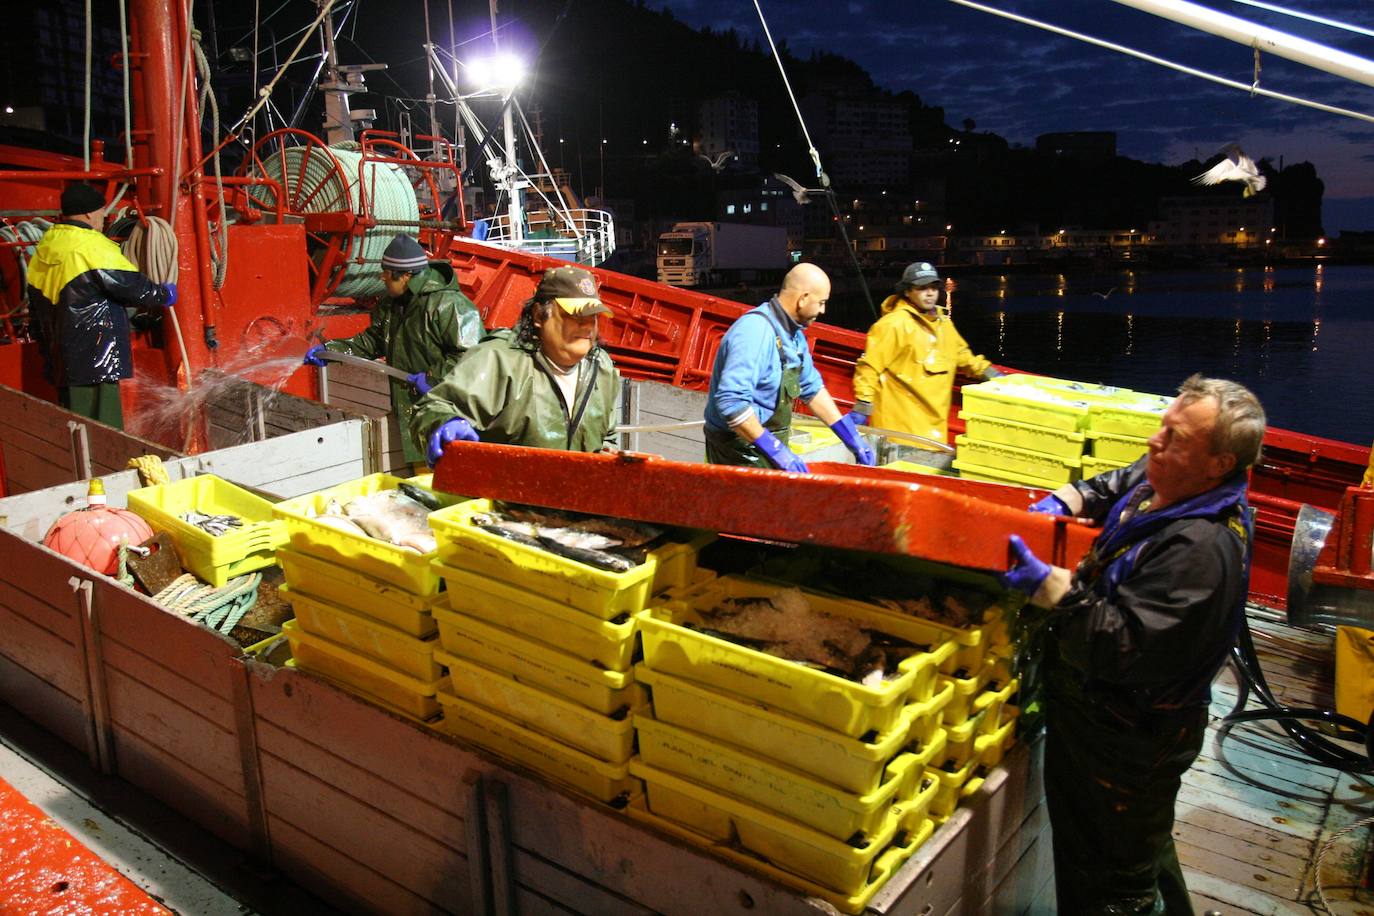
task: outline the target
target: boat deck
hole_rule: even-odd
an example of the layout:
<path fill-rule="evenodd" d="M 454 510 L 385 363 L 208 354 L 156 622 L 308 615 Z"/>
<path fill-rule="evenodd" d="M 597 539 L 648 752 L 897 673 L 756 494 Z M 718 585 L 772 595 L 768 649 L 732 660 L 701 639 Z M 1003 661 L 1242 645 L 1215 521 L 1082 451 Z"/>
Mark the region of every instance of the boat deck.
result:
<path fill-rule="evenodd" d="M 1211 727 L 1201 756 L 1186 776 L 1180 793 L 1174 835 L 1196 910 L 1236 914 L 1325 913 L 1315 886 L 1320 849 L 1340 830 L 1374 813 L 1374 778 L 1342 774 L 1317 765 L 1301 753 L 1276 723 L 1238 725 L 1222 740 L 1216 728 L 1236 703 L 1236 675 L 1228 666 L 1214 683 Z M 1279 624 L 1265 612 L 1251 613 L 1250 622 L 1262 669 L 1277 699 L 1291 705 L 1332 708 L 1334 679 L 1332 637 Z M 1326 855 L 1322 867 L 1323 887 L 1335 913 L 1369 913 L 1374 893 L 1366 887 L 1370 879 L 1371 832 L 1366 826 L 1342 837 Z"/>

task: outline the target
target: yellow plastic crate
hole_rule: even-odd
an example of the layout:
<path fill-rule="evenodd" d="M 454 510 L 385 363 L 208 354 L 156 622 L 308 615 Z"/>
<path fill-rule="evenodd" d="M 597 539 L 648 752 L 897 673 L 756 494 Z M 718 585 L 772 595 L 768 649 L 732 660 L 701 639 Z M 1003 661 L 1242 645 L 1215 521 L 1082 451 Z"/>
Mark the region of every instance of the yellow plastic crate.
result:
<path fill-rule="evenodd" d="M 222 586 L 233 577 L 274 565 L 276 548 L 287 542 L 286 527 L 274 519 L 272 503 L 216 476 L 203 475 L 131 491 L 126 499 L 128 508 L 143 518 L 155 532 L 168 532 L 173 538 L 183 567 L 214 586 Z M 244 522 L 242 527 L 220 536 L 215 536 L 178 518 L 181 514 L 192 510 L 211 515 L 227 514 L 239 516 Z"/>
<path fill-rule="evenodd" d="M 1131 463 L 1097 458 L 1090 455 L 1083 455 L 1082 479 L 1087 480 L 1109 471 L 1128 466 Z"/>
<path fill-rule="evenodd" d="M 999 765 L 1005 754 L 1014 743 L 1014 736 L 1017 718 L 1013 715 L 996 729 L 986 734 L 978 735 L 975 740 L 975 748 L 974 752 L 980 766 L 990 769 Z"/>
<path fill-rule="evenodd" d="M 808 424 L 797 425 L 792 428 L 788 444 L 791 451 L 800 456 L 804 456 L 841 443 L 835 432 L 827 427 Z"/>
<path fill-rule="evenodd" d="M 857 833 L 870 834 L 882 829 L 891 807 L 905 788 L 909 794 L 922 770 L 914 766 L 914 754 L 899 754 L 887 763 L 879 786 L 863 796 L 838 788 L 754 754 L 704 736 L 696 732 L 637 714 L 635 718 L 640 758 L 645 764 L 687 779 L 795 821 L 837 839 L 846 839 Z"/>
<path fill-rule="evenodd" d="M 449 609 L 500 626 L 613 671 L 624 672 L 630 669 L 636 644 L 636 620 L 643 615 L 623 614 L 609 621 L 501 581 L 435 561 L 433 567 L 446 584 Z"/>
<path fill-rule="evenodd" d="M 1061 484 L 1077 480 L 1081 475 L 1081 456 L 1069 457 L 1040 453 L 1001 444 L 979 441 L 965 435 L 956 437 L 958 457 L 984 467 L 998 468 L 1018 474 L 1056 482 Z"/>
<path fill-rule="evenodd" d="M 1159 429 L 1164 414 L 1172 400 L 1164 396 L 1135 394 L 1133 399 L 1110 404 L 1093 405 L 1090 409 L 1088 428 L 1097 432 L 1141 438 L 1147 438 Z"/>
<path fill-rule="evenodd" d="M 694 845 L 739 867 L 756 872 L 809 896 L 827 901 L 839 911 L 856 916 L 865 912 L 869 903 L 892 874 L 896 873 L 933 833 L 934 823 L 929 818 L 907 830 L 905 820 L 899 821 L 903 826 L 894 836 L 892 843 L 875 858 L 869 872 L 867 884 L 852 893 L 844 893 L 816 883 L 802 876 L 782 869 L 765 860 L 649 810 L 645 800 L 640 798 L 632 801 L 625 811 L 630 817 L 689 844 Z"/>
<path fill-rule="evenodd" d="M 953 771 L 946 771 L 942 769 L 928 769 L 925 774 L 936 780 L 939 786 L 930 804 L 930 814 L 947 819 L 959 804 L 961 788 L 968 782 L 978 764 L 978 759 L 970 759 L 961 767 Z"/>
<path fill-rule="evenodd" d="M 974 385 L 964 385 L 961 389 L 963 409 L 979 416 L 1010 420 L 1037 426 L 1068 431 L 1080 431 L 1087 425 L 1090 403 L 1082 398 L 1064 396 L 1053 391 L 1020 383 L 1003 381 L 1012 377 L 1006 376 Z"/>
<path fill-rule="evenodd" d="M 422 718 L 414 714 L 410 709 L 399 707 L 373 694 L 363 692 L 351 684 L 328 675 L 317 669 L 308 669 L 300 665 L 296 659 L 287 657 L 280 666 L 293 671 L 299 671 L 306 675 L 329 684 L 363 699 L 371 704 L 382 708 L 393 714 L 421 725 L 433 726 L 435 717 Z M 282 644 L 289 653 L 289 642 L 283 639 Z"/>
<path fill-rule="evenodd" d="M 1137 399 L 1142 396 L 1131 389 L 1061 378 L 1020 373 L 1000 377 L 996 381 L 1006 386 L 1021 386 L 1053 394 L 1057 396 L 1087 402 L 1092 405 L 1101 404 L 1113 404 Z"/>
<path fill-rule="evenodd" d="M 935 475 L 939 476 L 943 474 L 940 469 L 927 465 L 905 460 L 896 460 L 884 464 L 883 467 L 893 470 L 909 473 Z"/>
<path fill-rule="evenodd" d="M 285 520 L 291 543 L 296 550 L 348 567 L 361 574 L 399 587 L 415 595 L 431 596 L 439 592 L 440 580 L 429 564 L 438 555 L 438 550 L 422 554 L 363 535 L 335 528 L 307 515 L 307 509 L 323 515 L 331 498 L 344 504 L 355 498 L 397 488 L 401 478 L 385 474 L 373 474 L 351 482 L 282 502 L 274 506 L 277 517 Z M 462 501 L 464 497 L 435 492 L 440 499 Z"/>
<path fill-rule="evenodd" d="M 944 727 L 946 742 L 938 759 L 932 758 L 929 763 L 929 768 L 943 770 L 947 772 L 956 771 L 964 766 L 975 755 L 977 739 L 982 735 L 981 726 L 986 714 L 979 712 L 957 725 L 948 725 Z"/>
<path fill-rule="evenodd" d="M 1054 490 L 1062 486 L 1062 482 L 1037 477 L 1003 469 L 981 465 L 971 460 L 956 457 L 952 466 L 959 471 L 960 478 L 1003 484 L 1010 484 Z"/>
<path fill-rule="evenodd" d="M 276 554 L 287 584 L 293 591 L 324 600 L 358 614 L 371 618 L 415 637 L 426 638 L 437 633 L 437 626 L 431 612 L 434 604 L 442 599 L 441 595 L 421 597 L 377 579 L 370 578 L 343 566 L 282 546 Z"/>
<path fill-rule="evenodd" d="M 898 669 L 914 674 L 908 700 L 919 703 L 930 698 L 935 690 L 935 676 L 939 670 L 954 663 L 961 654 L 982 659 L 981 628 L 955 629 L 927 619 L 825 592 L 802 590 L 806 600 L 816 610 L 858 621 L 866 628 L 888 634 L 927 648 L 925 652 L 916 652 L 902 662 Z M 699 609 L 715 605 L 727 598 L 769 598 L 782 589 L 795 586 L 777 580 L 729 575 L 703 580 L 689 589 L 678 590 L 660 600 L 659 607 L 671 609 L 675 615 L 695 615 Z"/>
<path fill-rule="evenodd" d="M 432 681 L 442 676 L 442 670 L 433 657 L 438 641 L 436 636 L 422 639 L 283 585 L 278 589 L 280 595 L 291 604 L 299 627 L 306 632 L 328 639 L 376 661 L 423 681 Z"/>
<path fill-rule="evenodd" d="M 966 423 L 966 435 L 972 440 L 1009 446 L 1042 454 L 1064 457 L 1081 457 L 1084 451 L 1086 436 L 1083 432 L 1042 427 L 1016 421 L 992 417 L 985 417 L 962 410 L 960 416 Z"/>
<path fill-rule="evenodd" d="M 440 711 L 435 697 L 442 680 L 422 681 L 354 652 L 339 644 L 301 629 L 293 620 L 283 623 L 283 632 L 288 638 L 296 665 L 299 669 L 318 673 L 353 690 L 366 698 L 379 701 L 382 705 L 401 710 L 418 719 L 430 719 Z"/>
<path fill-rule="evenodd" d="M 610 671 L 524 636 L 472 617 L 452 611 L 441 603 L 434 609 L 444 652 L 459 656 L 500 672 L 518 681 L 545 689 L 603 715 L 610 715 L 622 709 L 638 707 L 644 703 L 644 692 L 632 673 Z"/>
<path fill-rule="evenodd" d="M 506 720 L 501 716 L 440 690 L 437 697 L 445 713 L 437 726 L 442 730 L 536 772 L 553 781 L 577 790 L 599 801 L 613 803 L 626 801 L 639 793 L 641 786 L 639 779 L 632 777 L 626 764 L 611 764 Z"/>
<path fill-rule="evenodd" d="M 649 765 L 639 757 L 630 763 L 630 772 L 644 780 L 649 811 L 721 843 L 736 840 L 740 848 L 764 858 L 783 870 L 801 875 L 818 884 L 845 894 L 856 894 L 871 883 L 874 862 L 892 842 L 900 827 L 900 808 L 889 807 L 880 829 L 864 836 L 857 846 L 814 830 L 752 804 L 725 795 Z"/>
<path fill-rule="evenodd" d="M 1003 723 L 1003 711 L 1019 688 L 1019 679 L 1011 678 L 1000 683 L 992 682 L 975 698 L 972 707 L 974 714 L 983 713 L 979 731 L 982 735 L 994 731 Z"/>
<path fill-rule="evenodd" d="M 896 725 L 922 663 L 933 665 L 922 656 L 913 657 L 915 665 L 902 664 L 897 677 L 872 687 L 733 643 L 681 625 L 701 621 L 697 613 L 684 603 L 674 602 L 643 615 L 638 621 L 646 667 L 701 683 L 747 701 L 759 703 L 855 737 L 887 731 Z M 834 601 L 816 601 L 812 605 L 840 616 L 852 616 Z"/>
<path fill-rule="evenodd" d="M 878 788 L 887 762 L 912 741 L 913 722 L 921 720 L 920 749 L 928 747 L 939 728 L 938 708 L 930 712 L 947 695 L 906 707 L 898 723 L 884 734 L 852 738 L 808 721 L 721 693 L 640 664 L 635 668 L 635 678 L 650 687 L 654 718 L 667 724 L 690 728 L 712 738 L 759 755 L 776 758 L 778 763 L 855 794 L 868 794 Z M 926 721 L 933 722 L 934 729 L 927 728 Z"/>
<path fill-rule="evenodd" d="M 580 705 L 560 698 L 540 688 L 522 684 L 499 672 L 441 651 L 436 654 L 449 669 L 449 692 L 457 698 L 475 703 L 490 712 L 499 713 L 502 717 L 609 763 L 626 763 L 633 753 L 634 729 L 629 710 L 623 710 L 618 717 L 599 714 Z"/>
<path fill-rule="evenodd" d="M 923 772 L 913 795 L 901 804 L 901 819 L 902 829 L 917 834 L 923 829 L 921 825 L 930 823 L 928 817 L 931 806 L 941 787 L 938 780 Z"/>
<path fill-rule="evenodd" d="M 676 565 L 674 577 L 680 577 L 685 564 L 681 544 L 672 542 L 649 551 L 643 563 L 625 572 L 617 573 L 599 569 L 489 533 L 472 524 L 471 516 L 491 510 L 490 500 L 474 500 L 465 504 L 436 512 L 430 516 L 431 526 L 439 540 L 440 557 L 445 564 L 501 580 L 526 589 L 552 601 L 569 605 L 604 619 L 612 619 L 626 612 L 634 613 L 644 608 L 653 591 L 660 556 L 668 555 Z"/>
<path fill-rule="evenodd" d="M 1093 458 L 1130 464 L 1148 453 L 1148 437 L 1124 436 L 1089 430 L 1088 435 L 1091 442 Z"/>
<path fill-rule="evenodd" d="M 952 685 L 954 694 L 944 708 L 942 715 L 943 723 L 947 729 L 954 726 L 959 726 L 975 714 L 974 703 L 977 696 L 994 674 L 994 663 L 988 662 L 975 672 L 959 676 L 940 675 L 940 684 Z"/>

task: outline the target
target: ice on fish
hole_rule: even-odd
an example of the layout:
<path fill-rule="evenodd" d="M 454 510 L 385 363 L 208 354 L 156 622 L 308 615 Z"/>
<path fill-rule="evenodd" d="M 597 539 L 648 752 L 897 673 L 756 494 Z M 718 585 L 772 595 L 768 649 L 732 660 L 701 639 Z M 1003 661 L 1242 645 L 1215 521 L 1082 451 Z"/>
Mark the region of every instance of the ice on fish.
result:
<path fill-rule="evenodd" d="M 327 501 L 324 513 L 313 514 L 307 509 L 307 514 L 319 522 L 344 531 L 369 537 L 424 554 L 437 550 L 437 542 L 428 525 L 429 509 L 398 490 L 385 490 L 374 494 L 358 497 L 343 504 L 334 498 Z"/>

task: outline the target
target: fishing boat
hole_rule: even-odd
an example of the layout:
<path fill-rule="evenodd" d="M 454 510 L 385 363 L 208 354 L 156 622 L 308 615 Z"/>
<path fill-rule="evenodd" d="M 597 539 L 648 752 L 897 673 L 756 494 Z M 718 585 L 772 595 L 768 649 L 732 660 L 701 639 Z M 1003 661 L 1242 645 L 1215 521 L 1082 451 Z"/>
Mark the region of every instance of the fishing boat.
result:
<path fill-rule="evenodd" d="M 240 647 L 37 544 L 41 531 L 85 489 L 84 479 L 102 476 L 113 499 L 139 486 L 126 458 L 159 453 L 176 475 L 209 471 L 285 498 L 403 465 L 371 376 L 299 369 L 279 387 L 279 403 L 252 386 L 232 386 L 167 417 L 167 391 L 189 394 L 248 362 L 299 357 L 309 339 L 347 336 L 365 327 L 382 245 L 398 231 L 414 231 L 433 257 L 448 259 L 488 327 L 511 326 L 544 269 L 572 258 L 591 265 L 612 314 L 600 336 L 631 388 L 627 420 L 644 429 L 621 456 L 542 453 L 483 444 L 450 452 L 435 479 L 441 489 L 774 540 L 913 557 L 983 573 L 1003 567 L 1007 534 L 1017 530 L 1043 555 L 1071 565 L 1092 540 L 1087 528 L 1022 512 L 1034 492 L 990 483 L 821 464 L 810 480 L 687 463 L 699 449 L 660 429 L 696 419 L 723 332 L 749 306 L 604 270 L 615 234 L 609 219 L 554 198 L 552 170 L 526 176 L 515 161 L 511 92 L 504 91 L 504 155 L 490 157 L 508 209 L 478 242 L 461 192 L 464 151 L 442 136 L 362 127 L 343 102 L 331 109 L 334 136 L 283 128 L 253 140 L 236 175 L 221 175 L 218 160 L 245 120 L 211 150 L 202 145 L 200 91 L 188 91 L 197 33 L 184 5 L 131 0 L 128 15 L 129 156 L 113 163 L 96 142 L 83 159 L 0 146 L 0 207 L 10 227 L 0 252 L 6 278 L 15 278 L 35 238 L 32 217 L 53 213 L 64 182 L 85 178 L 121 201 L 179 272 L 181 295 L 165 326 L 134 332 L 135 385 L 124 386 L 127 434 L 78 421 L 54 406 L 39 352 L 14 319 L 23 282 L 9 281 L 0 365 L 5 522 L 0 552 L 21 559 L 0 575 L 6 638 L 0 641 L 0 698 L 88 755 L 94 768 L 138 786 L 230 844 L 277 868 L 333 904 L 355 911 L 525 912 L 556 904 L 572 911 L 815 913 L 855 903 L 759 875 L 758 861 L 707 856 L 681 837 L 626 817 L 308 676 L 245 656 Z M 856 905 L 892 913 L 942 912 L 1009 901 L 1024 909 L 1044 893 L 1050 868 L 1035 751 L 1023 747 L 992 773 L 936 840 L 890 859 L 891 882 Z M 1258 517 L 1252 601 L 1281 612 L 1289 601 L 1293 537 L 1305 504 L 1368 522 L 1356 485 L 1368 459 L 1367 447 L 1273 429 L 1250 489 Z M 852 402 L 851 375 L 864 335 L 818 324 L 808 332 L 817 366 L 837 402 Z M 547 232 L 531 231 L 522 196 L 542 190 Z M 749 509 L 760 504 L 790 508 L 786 526 Z M 1347 549 L 1351 576 L 1368 575 L 1368 563 Z M 331 3 L 321 3 L 318 23 L 329 36 Z M 349 74 L 330 59 L 337 85 Z M 687 492 L 714 496 L 683 504 Z M 468 130 L 491 135 L 474 117 Z"/>

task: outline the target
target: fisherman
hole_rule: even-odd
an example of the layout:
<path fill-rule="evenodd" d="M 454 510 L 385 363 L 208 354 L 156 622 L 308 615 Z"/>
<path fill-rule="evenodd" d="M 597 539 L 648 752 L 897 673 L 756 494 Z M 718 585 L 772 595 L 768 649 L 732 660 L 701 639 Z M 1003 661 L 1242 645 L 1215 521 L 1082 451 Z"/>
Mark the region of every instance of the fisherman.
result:
<path fill-rule="evenodd" d="M 479 342 L 485 329 L 475 305 L 461 292 L 454 269 L 446 260 L 429 260 L 423 248 L 409 235 L 397 234 L 383 252 L 381 276 L 388 298 L 374 308 L 370 325 L 354 337 L 330 340 L 310 348 L 303 359 L 306 364 L 323 367 L 326 361 L 319 354 L 325 349 L 371 359 L 385 358 L 388 365 L 411 374 L 403 381 L 393 378 L 390 383 L 392 405 L 399 427 L 405 458 L 417 472 L 424 469 L 425 451 L 414 444 L 406 433 L 410 413 L 417 396 L 427 394 L 434 382 L 447 376 L 462 355 Z"/>
<path fill-rule="evenodd" d="M 515 328 L 495 330 L 461 360 L 449 374 L 415 405 L 409 425 L 415 444 L 426 444 L 429 466 L 434 467 L 449 442 L 463 440 L 592 452 L 614 444 L 621 385 L 619 373 L 598 340 L 598 316 L 612 313 L 601 301 L 593 274 L 581 267 L 563 266 L 546 270 L 532 297 L 525 302 Z"/>
<path fill-rule="evenodd" d="M 793 267 L 784 278 L 781 290 L 768 301 L 739 317 L 724 335 L 715 358 L 705 416 L 706 459 L 709 463 L 767 467 L 806 474 L 806 464 L 788 448 L 794 400 L 799 397 L 816 416 L 829 425 L 862 465 L 875 465 L 875 454 L 858 432 L 852 415 L 841 415 L 815 366 L 804 333 L 825 310 L 832 286 L 826 273 L 814 264 L 804 263 Z"/>
<path fill-rule="evenodd" d="M 865 349 L 857 362 L 853 380 L 855 403 L 852 414 L 857 423 L 914 434 L 945 443 L 956 371 L 986 380 L 1002 375 L 985 357 L 973 353 L 945 310 L 940 309 L 941 278 L 933 265 L 925 261 L 907 265 L 893 293 L 881 305 L 882 316 L 869 328 Z M 916 449 L 910 460 L 945 470 L 951 466 L 953 454 L 929 449 Z"/>
<path fill-rule="evenodd" d="M 87 183 L 72 183 L 60 194 L 61 219 L 40 238 L 29 267 L 27 279 L 32 332 L 41 347 L 47 379 L 58 387 L 60 405 L 78 414 L 122 430 L 123 420 L 118 382 L 133 376 L 129 321 L 125 306 L 148 309 L 172 306 L 177 298 L 176 284 L 158 284 L 143 274 L 123 255 L 118 245 L 103 234 L 107 205 L 103 194 Z"/>
<path fill-rule="evenodd" d="M 1049 610 L 1044 690 L 1047 730 L 1045 786 L 1052 831 L 1059 912 L 1068 913 L 1192 913 L 1171 833 L 1180 780 L 1200 751 L 1207 726 L 1211 681 L 1226 659 L 1242 625 L 1252 551 L 1252 530 L 1246 499 L 1246 470 L 1258 460 L 1265 424 L 1263 408 L 1251 392 L 1235 382 L 1194 376 L 1185 381 L 1149 443 L 1149 454 L 1132 465 L 1063 487 L 1029 507 L 1034 512 L 1082 517 L 1104 526 L 1075 573 L 1040 561 L 1017 535 L 1011 538 L 1014 561 L 1002 582 L 1028 595 L 1033 606 Z"/>

